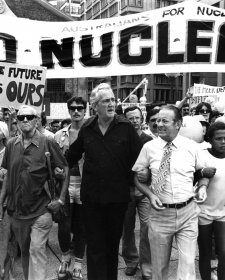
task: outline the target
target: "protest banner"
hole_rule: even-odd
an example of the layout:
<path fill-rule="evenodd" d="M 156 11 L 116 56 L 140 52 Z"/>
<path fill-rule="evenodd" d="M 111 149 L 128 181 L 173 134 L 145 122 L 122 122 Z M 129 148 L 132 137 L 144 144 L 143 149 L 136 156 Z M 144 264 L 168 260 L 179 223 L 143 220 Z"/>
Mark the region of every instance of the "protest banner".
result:
<path fill-rule="evenodd" d="M 214 104 L 218 102 L 224 103 L 225 101 L 225 86 L 221 87 L 211 86 L 203 84 L 194 84 L 193 89 L 193 96 L 191 100 L 191 106 L 196 105 L 201 102 L 204 102 L 208 97 L 213 98 L 213 102 L 212 103 Z"/>
<path fill-rule="evenodd" d="M 225 10 L 194 1 L 186 1 L 177 4 L 145 12 L 118 17 L 85 21 L 57 22 L 45 22 L 4 16 L 0 16 L 0 61 L 21 64 L 31 64 L 37 66 L 43 66 L 47 68 L 47 78 L 60 78 L 93 77 L 123 75 L 192 72 L 224 72 L 225 60 Z"/>
<path fill-rule="evenodd" d="M 36 112 L 41 112 L 42 108 L 44 93 L 46 74 L 46 69 L 42 67 L 28 66 L 15 64 L 5 63 L 0 62 L 0 101 L 1 107 L 6 107 L 11 106 L 17 109 L 23 104 L 32 106 L 38 111 Z"/>
<path fill-rule="evenodd" d="M 68 111 L 67 104 L 68 103 L 50 103 L 50 116 L 47 116 L 47 119 L 51 119 L 52 120 L 56 119 L 61 120 L 69 118 L 70 119 L 71 117 Z"/>

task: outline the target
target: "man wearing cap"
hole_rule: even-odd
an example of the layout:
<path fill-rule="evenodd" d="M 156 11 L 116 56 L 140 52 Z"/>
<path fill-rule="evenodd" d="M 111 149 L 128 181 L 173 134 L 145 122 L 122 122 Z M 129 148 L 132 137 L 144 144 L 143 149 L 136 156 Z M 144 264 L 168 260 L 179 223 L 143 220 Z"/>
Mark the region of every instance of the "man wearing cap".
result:
<path fill-rule="evenodd" d="M 193 176 L 195 171 L 203 167 L 203 163 L 200 158 L 197 144 L 193 141 L 178 134 L 182 123 L 182 116 L 180 110 L 172 105 L 168 105 L 161 108 L 157 120 L 158 131 L 159 137 L 149 142 L 144 145 L 136 162 L 132 170 L 138 172 L 145 168 L 150 170 L 152 178 L 150 186 L 139 182 L 136 175 L 135 180 L 136 185 L 149 199 L 151 203 L 149 230 L 149 237 L 151 246 L 152 268 L 152 280 L 167 280 L 169 263 L 173 240 L 175 238 L 178 249 L 178 264 L 177 279 L 188 280 L 195 280 L 195 254 L 197 242 L 198 230 L 198 215 L 200 211 L 194 200 Z M 196 198 L 199 202 L 203 202 L 206 198 L 206 188 L 209 180 L 202 178 L 200 182 Z"/>
<path fill-rule="evenodd" d="M 20 247 L 22 264 L 25 280 L 46 280 L 46 266 L 47 258 L 45 250 L 47 239 L 52 226 L 52 219 L 50 211 L 56 212 L 64 201 L 65 197 L 65 193 L 68 187 L 68 168 L 67 163 L 56 142 L 40 133 L 36 128 L 37 122 L 37 113 L 35 109 L 24 104 L 19 110 L 17 116 L 18 124 L 22 134 L 16 137 L 11 138 L 7 144 L 2 164 L 2 167 L 7 170 L 7 211 L 10 217 L 12 228 Z M 45 154 L 48 150 L 51 156 L 51 162 L 54 168 L 58 167 L 65 172 L 65 178 L 62 179 L 62 187 L 59 199 L 50 203 L 50 199 L 45 188 L 48 177 L 48 171 Z M 4 196 L 1 202 L 4 203 Z"/>
<path fill-rule="evenodd" d="M 119 245 L 123 227 L 124 217 L 130 197 L 130 187 L 133 178 L 131 168 L 137 157 L 141 148 L 141 142 L 139 136 L 130 122 L 123 117 L 115 114 L 115 96 L 110 86 L 106 83 L 102 83 L 93 90 L 90 97 L 91 104 L 97 114 L 86 121 L 81 128 L 79 132 L 78 137 L 69 148 L 68 159 L 70 167 L 81 158 L 83 153 L 85 154 L 81 186 L 81 197 L 87 246 L 87 271 L 89 280 L 117 280 L 118 257 Z"/>

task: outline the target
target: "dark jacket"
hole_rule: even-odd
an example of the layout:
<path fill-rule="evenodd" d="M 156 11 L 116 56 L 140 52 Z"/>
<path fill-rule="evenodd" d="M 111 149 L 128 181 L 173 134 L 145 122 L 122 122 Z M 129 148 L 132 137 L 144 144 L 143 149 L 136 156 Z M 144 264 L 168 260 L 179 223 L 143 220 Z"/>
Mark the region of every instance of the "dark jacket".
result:
<path fill-rule="evenodd" d="M 114 118 L 104 136 L 97 125 L 97 116 L 90 118 L 82 127 L 75 142 L 70 147 L 68 155 L 68 160 L 70 167 L 75 162 L 80 159 L 83 153 L 85 153 L 85 158 L 83 170 L 81 189 L 81 200 L 83 201 L 97 203 L 124 202 L 128 202 L 130 198 L 130 191 L 129 187 L 133 178 L 131 169 L 137 158 L 142 146 L 140 139 L 137 133 L 130 122 L 123 117 L 116 115 Z"/>

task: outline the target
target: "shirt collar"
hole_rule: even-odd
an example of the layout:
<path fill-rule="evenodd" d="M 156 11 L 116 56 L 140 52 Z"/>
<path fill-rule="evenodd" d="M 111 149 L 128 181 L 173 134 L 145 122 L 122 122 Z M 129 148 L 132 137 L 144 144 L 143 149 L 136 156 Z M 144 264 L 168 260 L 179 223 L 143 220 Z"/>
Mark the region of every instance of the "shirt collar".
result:
<path fill-rule="evenodd" d="M 71 126 L 71 124 L 69 124 L 69 125 L 62 129 L 62 133 L 68 135 L 69 137 L 69 130 Z"/>
<path fill-rule="evenodd" d="M 177 135 L 174 139 L 175 140 L 171 141 L 173 145 L 172 146 L 176 148 L 179 148 L 177 147 L 182 146 L 183 141 L 182 140 L 182 136 L 178 134 Z M 160 137 L 159 138 L 160 144 L 162 147 L 163 149 L 167 144 L 168 142 L 164 140 Z"/>
<path fill-rule="evenodd" d="M 40 137 L 41 133 L 36 129 L 36 130 L 31 140 L 31 143 L 38 147 L 39 147 Z M 15 142 L 15 144 L 20 143 L 24 142 L 23 141 L 23 138 L 21 133 L 17 138 Z"/>

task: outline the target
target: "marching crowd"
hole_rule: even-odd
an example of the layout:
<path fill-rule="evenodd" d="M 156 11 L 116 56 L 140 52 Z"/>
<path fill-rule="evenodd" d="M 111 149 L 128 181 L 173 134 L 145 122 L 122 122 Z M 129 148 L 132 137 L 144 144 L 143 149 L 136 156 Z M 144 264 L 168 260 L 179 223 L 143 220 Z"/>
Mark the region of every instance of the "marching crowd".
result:
<path fill-rule="evenodd" d="M 16 112 L 12 107 L 0 111 L 0 224 L 2 228 L 5 250 L 1 251 L 0 279 L 14 279 L 13 270 L 13 260 L 17 255 L 19 250 L 25 280 L 46 280 L 46 246 L 53 222 L 58 222 L 58 241 L 62 255 L 58 273 L 58 280 L 81 280 L 83 259 L 86 250 L 88 280 L 117 280 L 119 245 L 122 241 L 122 256 L 126 264 L 125 275 L 134 276 L 139 265 L 143 280 L 167 280 L 172 245 L 175 240 L 178 250 L 177 280 L 196 280 L 195 261 L 197 243 L 199 250 L 199 269 L 202 280 L 225 280 L 225 118 L 221 112 L 214 111 L 209 103 L 201 102 L 194 108 L 190 108 L 188 100 L 192 97 L 188 95 L 178 104 L 158 106 L 149 109 L 145 119 L 149 129 L 143 130 L 143 114 L 138 106 L 131 106 L 122 111 L 116 104 L 114 93 L 108 84 L 103 83 L 94 88 L 90 96 L 90 103 L 95 114 L 85 120 L 86 102 L 82 97 L 73 97 L 66 102 L 71 119 L 62 121 L 53 121 L 47 130 L 45 113 L 39 113 L 32 107 L 24 105 Z M 138 250 L 135 243 L 135 229 L 136 209 L 140 222 L 140 242 Z M 186 117 L 198 123 L 198 132 L 190 126 L 187 133 L 185 122 Z M 218 261 L 217 273 L 212 274 L 211 262 L 214 258 Z M 134 94 L 130 99 L 131 103 L 137 103 L 137 98 Z"/>

